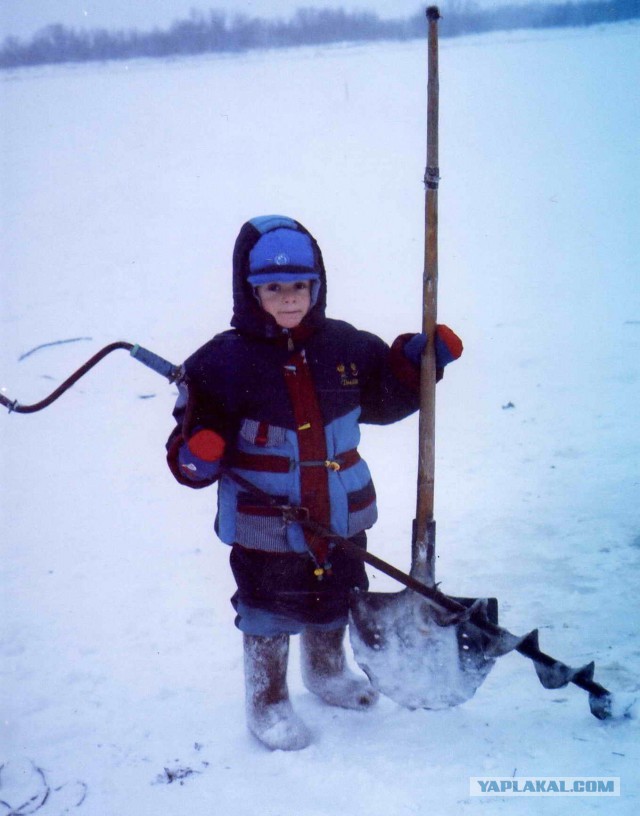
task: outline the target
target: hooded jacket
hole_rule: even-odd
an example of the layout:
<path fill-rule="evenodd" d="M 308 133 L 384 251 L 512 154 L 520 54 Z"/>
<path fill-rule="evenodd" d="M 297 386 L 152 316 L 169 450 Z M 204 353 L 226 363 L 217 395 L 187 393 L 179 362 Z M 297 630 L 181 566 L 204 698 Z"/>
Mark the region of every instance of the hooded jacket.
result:
<path fill-rule="evenodd" d="M 375 492 L 368 466 L 358 453 L 359 423 L 388 424 L 408 416 L 418 408 L 417 372 L 401 351 L 406 335 L 398 339 L 392 349 L 377 336 L 326 316 L 326 273 L 319 245 L 300 222 L 280 216 L 266 216 L 245 223 L 239 233 L 233 255 L 233 328 L 217 335 L 187 359 L 174 413 L 177 425 L 168 441 L 168 463 L 178 482 L 197 489 L 219 481 L 216 531 L 223 542 L 273 553 L 314 553 L 299 523 L 285 523 L 281 512 L 265 501 L 264 496 L 241 487 L 232 477 L 234 472 L 283 504 L 306 507 L 313 519 L 328 526 L 339 536 L 352 536 L 372 526 L 377 517 Z M 251 252 L 261 237 L 282 228 L 298 231 L 310 239 L 318 281 L 312 287 L 312 306 L 298 327 L 284 330 L 261 307 L 249 278 Z M 189 450 L 188 441 L 200 429 L 211 429 L 226 441 L 223 457 L 215 461 L 202 461 Z M 304 271 L 284 267 L 287 271 L 304 279 Z"/>

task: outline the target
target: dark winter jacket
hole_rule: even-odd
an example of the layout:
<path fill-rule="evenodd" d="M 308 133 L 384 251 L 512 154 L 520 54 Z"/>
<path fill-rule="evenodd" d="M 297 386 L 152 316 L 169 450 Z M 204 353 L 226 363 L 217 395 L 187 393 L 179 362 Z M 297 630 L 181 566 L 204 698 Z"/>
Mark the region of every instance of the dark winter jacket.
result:
<path fill-rule="evenodd" d="M 418 408 L 417 373 L 401 351 L 404 339 L 400 337 L 392 349 L 374 335 L 325 316 L 326 278 L 320 250 L 313 240 L 320 280 L 314 304 L 297 329 L 284 330 L 262 309 L 247 279 L 249 253 L 259 237 L 282 222 L 276 217 L 245 223 L 238 237 L 234 253 L 234 313 L 231 330 L 218 334 L 187 360 L 174 415 L 178 423 L 168 442 L 168 460 L 176 480 L 191 487 L 203 487 L 219 480 L 216 529 L 223 542 L 273 553 L 307 553 L 310 545 L 298 523 L 284 523 L 282 513 L 266 502 L 264 496 L 237 484 L 229 474 L 236 473 L 281 503 L 307 507 L 312 517 L 342 536 L 353 536 L 376 522 L 375 493 L 368 467 L 358 453 L 359 423 L 388 424 L 407 416 Z M 199 460 L 186 445 L 195 432 L 203 428 L 216 431 L 227 442 L 223 459 L 213 462 Z M 294 228 L 309 234 L 297 221 Z"/>

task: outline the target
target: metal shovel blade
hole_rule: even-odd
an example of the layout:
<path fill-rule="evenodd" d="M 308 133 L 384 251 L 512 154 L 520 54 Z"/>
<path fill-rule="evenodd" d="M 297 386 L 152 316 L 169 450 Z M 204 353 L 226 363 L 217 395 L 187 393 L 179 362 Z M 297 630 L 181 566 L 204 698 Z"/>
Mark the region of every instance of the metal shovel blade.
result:
<path fill-rule="evenodd" d="M 351 596 L 349 633 L 355 659 L 377 690 L 397 703 L 410 709 L 442 709 L 458 705 L 471 698 L 487 676 L 496 659 L 487 652 L 489 641 L 485 635 L 468 622 L 467 616 L 445 622 L 441 612 L 414 591 L 407 589 L 397 593 L 372 593 L 355 591 Z M 495 599 L 459 599 L 469 610 L 482 608 L 487 616 L 498 618 Z"/>

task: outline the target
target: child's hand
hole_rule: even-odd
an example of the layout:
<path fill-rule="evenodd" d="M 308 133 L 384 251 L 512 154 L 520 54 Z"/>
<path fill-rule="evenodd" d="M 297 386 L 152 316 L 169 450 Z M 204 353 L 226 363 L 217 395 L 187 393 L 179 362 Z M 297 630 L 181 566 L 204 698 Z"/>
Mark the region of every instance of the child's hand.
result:
<path fill-rule="evenodd" d="M 205 462 L 214 462 L 219 460 L 223 455 L 225 448 L 225 440 L 218 434 L 214 431 L 207 429 L 202 429 L 195 432 L 187 442 L 187 446 L 191 454 Z"/>
<path fill-rule="evenodd" d="M 461 356 L 463 349 L 462 341 L 449 327 L 443 324 L 437 324 L 436 329 L 435 345 L 436 363 L 436 368 L 441 369 Z M 419 366 L 422 354 L 427 344 L 427 336 L 423 333 L 417 333 L 406 342 L 403 349 L 405 355 L 414 365 Z"/>
<path fill-rule="evenodd" d="M 176 479 L 182 484 L 195 488 L 205 487 L 214 482 L 219 476 L 221 472 L 221 460 L 225 447 L 225 440 L 215 432 L 208 429 L 198 429 L 186 441 L 183 435 L 182 430 L 179 425 L 171 435 L 167 447 L 167 458 L 170 469 Z"/>
<path fill-rule="evenodd" d="M 178 434 L 170 448 L 168 456 L 170 468 L 178 480 L 182 483 L 194 487 L 202 487 L 215 481 L 220 473 L 220 461 L 225 451 L 225 440 L 214 431 L 207 429 L 199 429 L 185 442 L 182 434 Z"/>

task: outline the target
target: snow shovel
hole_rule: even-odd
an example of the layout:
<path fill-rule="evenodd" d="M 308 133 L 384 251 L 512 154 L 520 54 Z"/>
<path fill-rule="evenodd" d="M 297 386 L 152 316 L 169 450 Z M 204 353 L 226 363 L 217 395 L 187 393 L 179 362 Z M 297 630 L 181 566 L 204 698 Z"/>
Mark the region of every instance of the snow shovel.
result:
<path fill-rule="evenodd" d="M 495 600 L 457 599 L 463 611 L 446 613 L 410 588 L 397 593 L 354 592 L 352 598 L 350 616 L 350 638 L 356 660 L 376 689 L 405 707 L 437 709 L 458 705 L 471 697 L 487 675 L 496 660 L 489 650 L 489 640 L 468 623 L 471 610 L 497 625 L 497 604 Z M 423 310 L 422 329 L 429 339 L 421 363 L 417 510 L 413 533 L 411 577 L 429 587 L 435 588 L 434 454 L 436 369 L 434 344 L 437 308 L 438 262 L 437 254 L 438 133 L 439 88 L 438 83 L 438 8 L 427 8 L 428 27 L 428 83 L 427 162 L 425 177 L 425 254 L 423 284 Z"/>
<path fill-rule="evenodd" d="M 423 331 L 429 339 L 421 363 L 421 384 L 417 508 L 413 533 L 411 574 L 405 574 L 370 553 L 365 553 L 346 539 L 338 542 L 346 551 L 403 584 L 407 588 L 397 593 L 352 592 L 350 609 L 350 637 L 356 661 L 369 677 L 375 688 L 396 702 L 408 708 L 440 709 L 455 706 L 471 698 L 487 676 L 498 657 L 514 650 L 532 660 L 539 680 L 546 689 L 557 689 L 572 683 L 588 692 L 591 713 L 599 719 L 633 717 L 636 699 L 616 700 L 608 690 L 594 681 L 594 662 L 574 669 L 540 650 L 536 629 L 523 636 L 516 636 L 498 625 L 498 607 L 496 599 L 455 598 L 439 591 L 435 583 L 434 457 L 436 368 L 434 346 L 437 306 L 438 259 L 437 254 L 438 125 L 438 73 L 437 22 L 440 16 L 437 7 L 429 7 L 426 12 L 429 23 L 427 164 L 425 176 L 425 257 L 423 283 Z"/>

